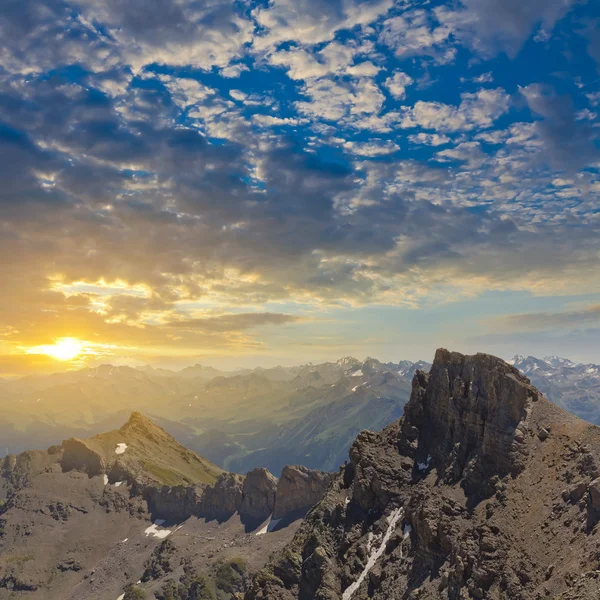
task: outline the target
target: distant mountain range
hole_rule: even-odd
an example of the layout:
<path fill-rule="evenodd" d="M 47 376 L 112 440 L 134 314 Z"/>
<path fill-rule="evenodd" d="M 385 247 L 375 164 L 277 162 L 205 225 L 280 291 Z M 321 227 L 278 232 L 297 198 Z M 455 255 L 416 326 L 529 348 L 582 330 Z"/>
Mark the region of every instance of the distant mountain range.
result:
<path fill-rule="evenodd" d="M 0 420 L 0 454 L 17 453 L 32 447 L 44 449 L 69 437 L 86 437 L 118 427 L 133 410 L 149 415 L 180 442 L 224 469 L 242 473 L 263 465 L 278 476 L 285 464 L 301 464 L 313 469 L 336 470 L 346 459 L 349 445 L 362 429 L 378 431 L 401 416 L 410 395 L 412 379 L 417 369 L 429 371 L 429 363 L 405 361 L 384 363 L 372 358 L 363 361 L 345 356 L 336 362 L 224 372 L 197 364 L 177 372 L 149 367 L 104 366 L 72 372 L 0 381 L 0 393 L 4 402 Z M 530 379 L 551 401 L 586 420 L 600 425 L 600 366 L 579 364 L 556 356 L 541 358 L 516 355 L 510 362 Z"/>
<path fill-rule="evenodd" d="M 548 356 L 542 359 L 529 356 L 516 355 L 508 362 L 517 368 L 530 379 L 532 383 L 552 401 L 581 418 L 600 426 L 600 365 L 575 363 L 567 359 L 556 356 Z"/>
<path fill-rule="evenodd" d="M 410 394 L 411 379 L 418 368 L 429 369 L 429 364 L 422 362 L 383 363 L 371 357 L 361 361 L 353 357 L 345 357 L 336 362 L 226 372 L 198 365 L 176 372 L 146 366 L 139 368 L 105 365 L 96 368 L 45 376 L 35 376 L 0 382 L 0 393 L 5 401 L 0 420 L 0 454 L 18 453 L 34 446 L 41 450 L 68 437 L 87 437 L 116 427 L 133 411 L 140 411 L 151 416 L 180 442 L 223 468 L 244 473 L 258 466 L 266 466 L 277 475 L 286 464 L 295 463 L 324 470 L 336 469 L 345 460 L 350 443 L 362 428 L 378 430 L 400 416 Z"/>

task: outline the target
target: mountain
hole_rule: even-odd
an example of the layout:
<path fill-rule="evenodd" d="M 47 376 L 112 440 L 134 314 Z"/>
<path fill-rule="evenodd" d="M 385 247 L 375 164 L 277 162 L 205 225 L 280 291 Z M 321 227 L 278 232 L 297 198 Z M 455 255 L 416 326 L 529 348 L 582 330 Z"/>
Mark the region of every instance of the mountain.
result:
<path fill-rule="evenodd" d="M 590 600 L 598 598 L 600 529 L 600 429 L 573 416 L 546 399 L 519 370 L 501 360 L 483 353 L 471 357 L 439 349 L 429 374 L 419 370 L 413 380 L 411 397 L 403 416 L 379 433 L 362 431 L 350 449 L 350 460 L 331 484 L 323 500 L 310 512 L 292 541 L 254 579 L 245 600 L 334 600 L 483 599 L 500 600 L 552 598 L 564 600 Z"/>
<path fill-rule="evenodd" d="M 410 396 L 410 384 L 407 379 L 379 364 L 375 366 L 365 362 L 354 366 L 354 370 L 326 389 L 312 390 L 315 397 L 314 406 L 307 412 L 271 431 L 259 432 L 245 440 L 245 447 L 257 447 L 258 449 L 228 462 L 229 468 L 243 473 L 257 464 L 264 465 L 276 474 L 287 464 L 303 464 L 309 467 L 328 471 L 335 470 L 346 460 L 351 443 L 362 429 L 381 429 L 402 415 L 403 409 Z M 295 407 L 288 405 L 279 410 L 293 412 Z M 309 392 L 305 390 L 304 397 L 310 397 Z"/>
<path fill-rule="evenodd" d="M 113 600 L 124 597 L 169 599 L 196 598 L 228 600 L 243 592 L 251 576 L 266 563 L 269 554 L 289 542 L 307 511 L 321 498 L 334 475 L 297 466 L 287 466 L 281 481 L 264 469 L 255 469 L 245 477 L 224 471 L 184 447 L 141 413 L 133 413 L 124 427 L 86 439 L 71 438 L 45 451 L 30 451 L 0 460 L 0 600 Z"/>
<path fill-rule="evenodd" d="M 526 357 L 517 354 L 509 362 L 530 378 L 533 384 L 551 400 L 579 417 L 600 426 L 600 365 L 575 363 L 567 359 L 555 356 L 551 356 L 541 359 L 530 356 Z"/>
<path fill-rule="evenodd" d="M 342 464 L 352 441 L 362 428 L 379 429 L 400 416 L 410 394 L 410 380 L 417 367 L 428 367 L 423 363 L 384 363 L 371 358 L 361 361 L 351 356 L 335 362 L 228 372 L 197 365 L 178 373 L 154 368 L 103 365 L 93 369 L 0 382 L 0 393 L 5 401 L 0 419 L 0 451 L 15 454 L 32 448 L 43 449 L 68 437 L 87 438 L 119 426 L 133 410 L 149 415 L 181 443 L 225 469 L 244 473 L 260 466 L 267 466 L 277 475 L 286 464 L 296 463 L 320 470 L 335 470 Z"/>

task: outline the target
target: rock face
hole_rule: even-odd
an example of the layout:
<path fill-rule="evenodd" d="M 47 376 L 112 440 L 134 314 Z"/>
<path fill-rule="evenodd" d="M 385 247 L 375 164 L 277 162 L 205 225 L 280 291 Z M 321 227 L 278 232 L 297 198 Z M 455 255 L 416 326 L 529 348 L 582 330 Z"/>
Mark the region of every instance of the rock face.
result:
<path fill-rule="evenodd" d="M 103 458 L 83 441 L 75 438 L 63 441 L 63 453 L 61 461 L 61 465 L 64 471 L 76 470 L 85 472 L 91 477 L 102 474 L 105 470 L 105 466 Z"/>
<path fill-rule="evenodd" d="M 365 600 L 407 600 L 411 599 L 446 600 L 533 600 L 556 597 L 590 600 L 597 597 L 598 548 L 600 544 L 600 485 L 600 428 L 585 423 L 548 402 L 516 369 L 499 359 L 481 354 L 469 357 L 439 349 L 429 376 L 422 372 L 415 373 L 411 398 L 402 418 L 379 433 L 361 432 L 350 451 L 350 461 L 332 482 L 321 502 L 308 515 L 291 545 L 255 578 L 245 600 Z"/>
<path fill-rule="evenodd" d="M 249 472 L 244 480 L 242 496 L 242 501 L 239 510 L 241 516 L 246 519 L 260 521 L 267 519 L 273 512 L 278 481 L 267 469 L 262 468 L 258 468 Z"/>
<path fill-rule="evenodd" d="M 309 469 L 303 466 L 286 466 L 283 470 L 277 486 L 275 506 L 273 518 L 280 519 L 289 515 L 294 516 L 303 516 L 311 508 L 320 501 L 335 474 Z"/>
<path fill-rule="evenodd" d="M 242 476 L 232 473 L 221 474 L 213 486 L 209 486 L 204 489 L 195 512 L 197 516 L 204 517 L 210 519 L 225 520 L 239 510 L 242 502 L 242 494 L 244 479 Z"/>
<path fill-rule="evenodd" d="M 429 375 L 421 372 L 413 379 L 413 393 L 405 411 L 403 430 L 405 437 L 404 450 L 422 464 L 432 461 L 436 464 L 443 463 L 444 476 L 447 481 L 462 479 L 465 486 L 477 487 L 494 475 L 502 477 L 510 473 L 516 475 L 524 466 L 524 432 L 520 425 L 527 418 L 527 411 L 540 395 L 514 367 L 489 355 L 466 356 L 439 349 Z"/>

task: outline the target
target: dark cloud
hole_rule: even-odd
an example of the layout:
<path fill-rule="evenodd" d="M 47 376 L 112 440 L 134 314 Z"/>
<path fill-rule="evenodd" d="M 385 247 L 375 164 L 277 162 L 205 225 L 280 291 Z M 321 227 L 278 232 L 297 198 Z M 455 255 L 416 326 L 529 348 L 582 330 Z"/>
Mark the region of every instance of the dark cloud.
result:
<path fill-rule="evenodd" d="M 452 24 L 458 37 L 479 51 L 485 54 L 494 54 L 501 51 L 514 58 L 531 35 L 538 29 L 550 34 L 557 22 L 563 18 L 575 5 L 587 2 L 587 0 L 460 0 L 463 9 L 455 12 L 442 9 L 439 14 L 443 16 L 443 21 Z"/>
<path fill-rule="evenodd" d="M 543 143 L 543 149 L 556 167 L 575 171 L 587 166 L 600 158 L 600 150 L 595 141 L 600 137 L 596 129 L 591 123 L 577 121 L 572 100 L 569 96 L 558 96 L 547 86 L 536 84 L 531 84 L 521 89 L 521 93 L 525 98 L 531 111 L 543 119 L 535 124 Z"/>

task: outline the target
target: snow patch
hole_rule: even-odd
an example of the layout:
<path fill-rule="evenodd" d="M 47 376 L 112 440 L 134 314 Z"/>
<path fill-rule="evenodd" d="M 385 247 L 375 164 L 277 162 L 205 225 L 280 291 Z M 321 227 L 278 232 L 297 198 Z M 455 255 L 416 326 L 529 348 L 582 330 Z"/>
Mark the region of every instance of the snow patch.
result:
<path fill-rule="evenodd" d="M 370 532 L 367 544 L 370 554 L 368 561 L 365 567 L 357 580 L 346 589 L 343 594 L 342 600 L 349 600 L 358 589 L 370 571 L 384 553 L 387 544 L 399 521 L 404 516 L 404 511 L 401 507 L 391 512 L 387 519 L 388 523 L 388 527 L 383 537 L 379 546 L 375 551 L 371 552 L 371 548 L 374 540 L 373 534 Z"/>
<path fill-rule="evenodd" d="M 104 485 L 107 485 L 109 483 L 109 479 L 107 475 L 105 473 L 103 477 Z"/>
<path fill-rule="evenodd" d="M 119 455 L 124 453 L 128 447 L 127 444 L 123 443 L 119 443 L 116 448 L 115 451 L 115 453 Z"/>
<path fill-rule="evenodd" d="M 428 455 L 425 463 L 418 462 L 417 464 L 417 468 L 420 472 L 424 472 L 427 471 L 431 463 L 432 458 L 431 455 Z"/>
<path fill-rule="evenodd" d="M 272 517 L 269 517 L 269 519 L 262 529 L 261 527 L 261 529 L 254 535 L 264 535 L 273 531 L 273 530 L 281 520 L 282 519 L 272 519 Z"/>
<path fill-rule="evenodd" d="M 116 488 L 117 487 L 121 487 L 119 486 L 123 485 L 124 481 L 119 481 L 114 484 Z"/>
<path fill-rule="evenodd" d="M 125 596 L 125 594 L 121 594 L 117 599 L 118 600 L 123 600 Z"/>
<path fill-rule="evenodd" d="M 351 374 L 352 377 L 359 377 L 363 376 L 363 373 L 361 369 L 358 370 Z"/>
<path fill-rule="evenodd" d="M 156 538 L 163 539 L 169 536 L 173 532 L 168 529 L 164 529 L 160 528 L 165 522 L 164 520 L 158 519 L 150 527 L 146 528 L 145 532 L 146 536 L 152 535 Z"/>

